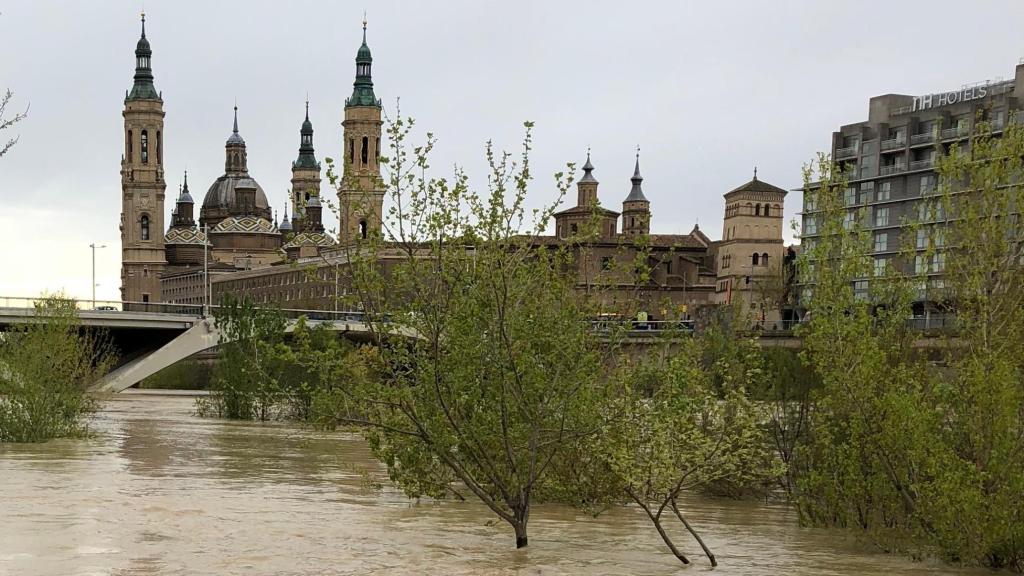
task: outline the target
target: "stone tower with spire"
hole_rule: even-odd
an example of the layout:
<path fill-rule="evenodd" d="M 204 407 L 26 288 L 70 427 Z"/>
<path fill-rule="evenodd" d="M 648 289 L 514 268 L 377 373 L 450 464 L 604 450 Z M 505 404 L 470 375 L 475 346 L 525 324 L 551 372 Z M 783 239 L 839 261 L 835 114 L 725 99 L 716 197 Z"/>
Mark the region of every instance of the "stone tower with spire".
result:
<path fill-rule="evenodd" d="M 145 309 L 144 303 L 161 301 L 159 276 L 163 272 L 166 262 L 163 230 L 165 185 L 163 161 L 163 142 L 164 114 L 162 97 L 154 87 L 151 63 L 152 50 L 145 34 L 145 18 L 142 14 L 142 32 L 135 51 L 136 67 L 133 86 L 126 96 L 123 110 L 125 147 L 121 165 L 122 209 L 120 226 L 122 250 L 121 300 L 140 304 L 124 304 L 125 309 Z"/>
<path fill-rule="evenodd" d="M 319 196 L 321 179 L 320 164 L 315 157 L 313 142 L 313 128 L 309 116 L 309 104 L 307 100 L 306 105 L 306 114 L 300 130 L 300 144 L 298 157 L 292 164 L 291 195 L 291 203 L 293 218 L 291 225 L 295 233 L 300 233 L 306 229 L 306 223 L 305 210 L 312 196 Z"/>
<path fill-rule="evenodd" d="M 339 194 L 340 219 L 339 234 L 341 242 L 350 242 L 380 234 L 383 212 L 384 185 L 380 174 L 379 155 L 381 141 L 382 113 L 380 100 L 375 97 L 371 73 L 372 57 L 366 41 L 366 20 L 363 24 L 363 42 L 356 55 L 356 74 L 352 96 L 345 102 L 344 137 L 344 155 L 342 184 Z"/>
<path fill-rule="evenodd" d="M 593 176 L 594 167 L 591 162 L 590 153 L 588 148 L 587 158 L 583 168 L 584 174 L 577 184 L 578 201 L 576 206 L 559 212 L 554 215 L 556 226 L 556 235 L 560 238 L 568 238 L 576 236 L 587 236 L 606 239 L 614 237 L 616 233 L 618 213 L 600 206 L 598 195 L 598 180 Z"/>
<path fill-rule="evenodd" d="M 639 167 L 639 152 L 637 152 L 634 174 L 631 178 L 632 186 L 630 192 L 623 202 L 622 216 L 623 220 L 622 229 L 624 235 L 629 236 L 646 235 L 650 233 L 650 222 L 651 216 L 650 203 L 642 191 L 642 178 Z"/>

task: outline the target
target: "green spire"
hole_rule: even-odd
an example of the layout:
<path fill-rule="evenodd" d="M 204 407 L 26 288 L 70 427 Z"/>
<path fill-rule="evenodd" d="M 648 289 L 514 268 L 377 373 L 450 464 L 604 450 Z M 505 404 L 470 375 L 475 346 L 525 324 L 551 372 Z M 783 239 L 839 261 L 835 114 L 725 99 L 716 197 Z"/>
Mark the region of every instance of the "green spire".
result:
<path fill-rule="evenodd" d="M 357 53 L 356 62 L 356 77 L 352 96 L 346 100 L 346 107 L 365 106 L 380 106 L 380 101 L 376 99 L 374 92 L 371 73 L 372 61 L 372 56 L 366 40 L 366 19 L 363 23 L 363 42 Z"/>
<path fill-rule="evenodd" d="M 306 115 L 300 130 L 300 141 L 299 156 L 292 166 L 296 168 L 306 168 L 319 169 L 320 166 L 315 157 L 313 143 L 313 129 L 311 121 L 309 119 L 309 103 L 307 99 L 306 104 Z"/>
<path fill-rule="evenodd" d="M 126 100 L 159 100 L 160 96 L 154 86 L 151 65 L 152 50 L 145 34 L 145 16 L 143 12 L 141 16 L 142 24 L 142 32 L 135 51 L 136 59 L 136 70 L 134 78 L 134 84 Z"/>

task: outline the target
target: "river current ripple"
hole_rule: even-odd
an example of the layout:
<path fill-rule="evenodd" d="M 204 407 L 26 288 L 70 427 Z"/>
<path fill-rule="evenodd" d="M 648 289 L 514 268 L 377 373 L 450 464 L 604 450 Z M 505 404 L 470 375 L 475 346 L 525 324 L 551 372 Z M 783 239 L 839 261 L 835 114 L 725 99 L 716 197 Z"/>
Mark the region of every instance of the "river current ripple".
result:
<path fill-rule="evenodd" d="M 683 533 L 676 539 L 694 563 L 683 567 L 667 551 L 639 509 L 621 507 L 595 519 L 567 507 L 536 506 L 531 516 L 529 548 L 514 551 L 512 532 L 477 502 L 412 502 L 388 483 L 385 473 L 357 434 L 314 431 L 291 425 L 226 422 L 195 417 L 193 398 L 129 393 L 113 397 L 91 422 L 96 435 L 86 440 L 60 440 L 38 445 L 0 445 L 0 576 L 303 575 L 443 574 L 447 576 L 486 574 L 533 575 L 579 574 L 668 575 L 709 571 L 697 545 Z M 880 554 L 833 531 L 799 528 L 794 512 L 782 505 L 692 497 L 685 500 L 689 518 L 719 558 L 718 575 L 858 575 L 992 574 Z"/>

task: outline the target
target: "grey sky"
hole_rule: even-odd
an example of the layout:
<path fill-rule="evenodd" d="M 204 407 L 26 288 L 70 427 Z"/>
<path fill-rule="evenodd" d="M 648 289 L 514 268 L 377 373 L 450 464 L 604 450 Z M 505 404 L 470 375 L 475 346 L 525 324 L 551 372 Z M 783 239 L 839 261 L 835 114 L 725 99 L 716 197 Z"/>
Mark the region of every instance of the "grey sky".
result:
<path fill-rule="evenodd" d="M 760 178 L 788 189 L 800 185 L 801 166 L 829 144 L 830 133 L 840 125 L 866 119 L 869 96 L 890 92 L 929 93 L 988 78 L 1010 77 L 1024 49 L 1020 34 L 1024 3 L 1008 1 L 712 2 L 385 2 L 151 1 L 145 4 L 156 86 L 165 99 L 165 161 L 170 201 L 186 168 L 196 201 L 223 171 L 223 145 L 231 129 L 231 105 L 238 100 L 240 131 L 248 143 L 249 169 L 279 211 L 283 207 L 308 91 L 318 159 L 339 153 L 344 99 L 350 94 L 363 9 L 367 9 L 376 91 L 390 113 L 401 96 L 402 111 L 440 139 L 432 164 L 440 174 L 461 163 L 479 188 L 485 183 L 483 144 L 488 138 L 505 149 L 518 149 L 524 120 L 536 121 L 532 204 L 541 205 L 554 197 L 551 175 L 569 161 L 580 163 L 591 146 L 603 204 L 617 210 L 629 189 L 635 145 L 640 144 L 644 189 L 652 204 L 654 233 L 688 232 L 696 220 L 713 239 L 721 237 L 722 194 L 749 179 L 756 164 Z M 61 288 L 84 298 L 89 293 L 89 242 L 108 244 L 97 256 L 98 298 L 118 298 L 119 266 L 120 161 L 124 91 L 131 87 L 140 2 L 22 0 L 0 7 L 0 89 L 10 86 L 20 107 L 31 101 L 30 117 L 16 128 L 22 140 L 0 163 L 0 294 L 28 295 Z M 798 192 L 787 198 L 787 222 L 799 208 Z"/>

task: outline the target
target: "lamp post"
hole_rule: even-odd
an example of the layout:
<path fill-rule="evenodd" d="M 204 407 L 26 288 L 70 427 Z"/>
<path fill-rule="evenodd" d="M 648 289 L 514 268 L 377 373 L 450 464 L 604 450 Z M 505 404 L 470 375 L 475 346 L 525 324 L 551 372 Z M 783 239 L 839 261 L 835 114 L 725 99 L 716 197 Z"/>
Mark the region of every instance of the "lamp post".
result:
<path fill-rule="evenodd" d="M 90 246 L 92 254 L 92 308 L 95 309 L 96 307 L 96 299 L 95 290 L 96 286 L 95 275 L 95 259 L 96 249 L 101 249 L 106 247 L 105 245 L 101 245 L 97 246 L 95 243 L 91 243 Z"/>
<path fill-rule="evenodd" d="M 209 241 L 209 235 L 208 224 L 203 224 L 203 248 L 204 252 L 203 265 L 203 316 L 204 318 L 209 316 L 209 312 L 210 302 L 208 290 L 208 263 Z"/>

